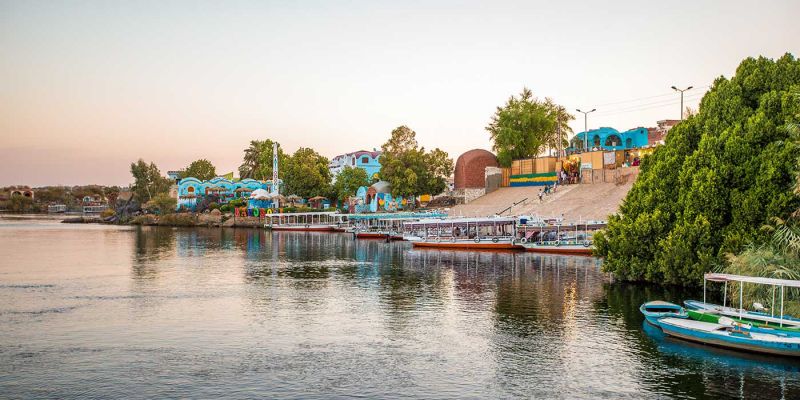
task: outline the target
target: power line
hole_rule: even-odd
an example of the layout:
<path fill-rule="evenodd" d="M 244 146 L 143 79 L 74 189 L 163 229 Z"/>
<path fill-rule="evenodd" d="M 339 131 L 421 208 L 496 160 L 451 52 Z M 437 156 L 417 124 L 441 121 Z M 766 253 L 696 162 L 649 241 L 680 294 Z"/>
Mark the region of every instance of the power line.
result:
<path fill-rule="evenodd" d="M 598 104 L 597 106 L 599 107 L 613 105 L 628 103 L 634 102 L 642 100 L 647 100 L 662 97 L 673 96 L 676 94 L 673 92 L 649 96 L 625 100 L 616 101 L 607 103 Z M 694 88 L 696 89 L 705 89 L 709 87 L 708 85 L 704 86 L 700 86 Z"/>
<path fill-rule="evenodd" d="M 661 101 L 629 106 L 617 109 L 605 110 L 598 110 L 598 115 L 609 115 L 642 110 L 661 107 L 678 104 L 680 103 L 680 99 L 661 100 Z M 696 95 L 688 96 L 684 97 L 686 101 L 700 100 L 706 93 L 702 93 Z"/>

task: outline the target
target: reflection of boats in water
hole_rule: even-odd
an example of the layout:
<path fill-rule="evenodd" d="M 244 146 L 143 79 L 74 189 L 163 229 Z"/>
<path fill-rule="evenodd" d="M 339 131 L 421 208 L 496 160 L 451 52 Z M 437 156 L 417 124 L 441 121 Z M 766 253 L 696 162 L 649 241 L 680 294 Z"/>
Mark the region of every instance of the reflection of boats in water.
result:
<path fill-rule="evenodd" d="M 650 324 L 645 320 L 642 324 L 642 328 L 646 335 L 653 341 L 660 353 L 666 356 L 673 356 L 686 359 L 694 363 L 707 364 L 713 364 L 725 369 L 733 368 L 742 370 L 749 369 L 756 369 L 778 371 L 800 372 L 800 363 L 793 359 L 753 353 L 738 352 L 721 348 L 686 341 L 671 337 L 663 332 L 656 326 Z"/>

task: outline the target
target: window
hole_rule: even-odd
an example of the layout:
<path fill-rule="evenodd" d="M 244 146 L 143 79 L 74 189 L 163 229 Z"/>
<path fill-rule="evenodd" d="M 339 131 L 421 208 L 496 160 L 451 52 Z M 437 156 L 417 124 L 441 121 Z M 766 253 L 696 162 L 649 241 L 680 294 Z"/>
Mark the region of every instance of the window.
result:
<path fill-rule="evenodd" d="M 632 140 L 633 139 L 630 138 L 626 139 L 626 148 L 632 148 Z"/>
<path fill-rule="evenodd" d="M 361 163 L 364 164 L 368 164 L 369 162 L 369 157 L 365 157 L 367 156 L 361 158 Z"/>
<path fill-rule="evenodd" d="M 351 160 L 351 165 L 354 166 L 355 166 L 355 159 L 356 161 L 355 157 L 352 157 Z"/>
<path fill-rule="evenodd" d="M 190 193 L 194 193 L 195 189 L 193 186 L 189 186 L 187 189 L 187 192 Z"/>

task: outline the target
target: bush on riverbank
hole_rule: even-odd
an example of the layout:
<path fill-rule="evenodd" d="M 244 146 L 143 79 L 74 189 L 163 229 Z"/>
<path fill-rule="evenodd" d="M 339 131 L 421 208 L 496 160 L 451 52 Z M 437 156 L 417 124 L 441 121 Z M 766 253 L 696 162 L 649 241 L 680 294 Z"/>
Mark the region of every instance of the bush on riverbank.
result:
<path fill-rule="evenodd" d="M 129 223 L 132 225 L 151 226 L 156 225 L 158 221 L 155 215 L 149 214 L 140 215 L 133 218 Z"/>
<path fill-rule="evenodd" d="M 168 226 L 187 227 L 196 225 L 197 221 L 195 214 L 189 213 L 174 213 L 172 214 L 163 215 L 158 218 L 157 224 L 160 226 Z"/>
<path fill-rule="evenodd" d="M 607 229 L 595 236 L 596 253 L 605 257 L 604 269 L 615 273 L 619 279 L 690 285 L 701 284 L 703 273 L 725 264 L 725 254 L 739 252 L 748 244 L 760 245 L 770 237 L 758 229 L 775 217 L 784 218 L 797 208 L 800 201 L 792 190 L 797 177 L 799 142 L 787 127 L 796 122 L 800 104 L 800 62 L 788 54 L 776 61 L 764 58 L 743 60 L 732 79 L 718 78 L 702 100 L 697 114 L 680 123 L 670 131 L 665 144 L 643 160 L 639 177 L 620 208 L 619 214 L 611 217 Z"/>

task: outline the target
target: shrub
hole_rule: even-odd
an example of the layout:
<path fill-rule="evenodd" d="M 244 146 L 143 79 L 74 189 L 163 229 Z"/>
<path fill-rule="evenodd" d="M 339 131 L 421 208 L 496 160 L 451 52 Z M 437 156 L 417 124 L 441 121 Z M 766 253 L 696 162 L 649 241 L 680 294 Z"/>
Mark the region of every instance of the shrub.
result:
<path fill-rule="evenodd" d="M 725 264 L 725 254 L 740 252 L 748 243 L 761 244 L 769 237 L 758 229 L 774 217 L 784 218 L 797 208 L 799 201 L 792 191 L 800 146 L 793 138 L 788 127 L 797 122 L 800 100 L 800 62 L 788 54 L 775 61 L 764 58 L 743 60 L 730 80 L 719 77 L 702 99 L 698 112 L 670 130 L 666 143 L 642 161 L 640 175 L 622 204 L 618 215 L 611 216 L 607 229 L 595 237 L 597 254 L 605 257 L 604 269 L 615 273 L 620 279 L 696 285 L 701 283 L 703 273 Z"/>
<path fill-rule="evenodd" d="M 174 214 L 162 215 L 158 220 L 158 226 L 178 226 L 183 227 L 196 225 L 196 215 L 189 213 L 183 213 L 179 214 L 173 213 Z"/>
<path fill-rule="evenodd" d="M 213 202 L 208 205 L 208 210 L 212 210 L 219 209 L 219 204 L 215 202 Z"/>

